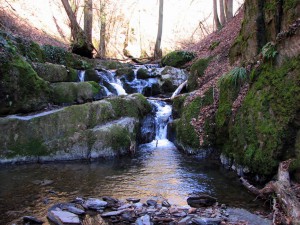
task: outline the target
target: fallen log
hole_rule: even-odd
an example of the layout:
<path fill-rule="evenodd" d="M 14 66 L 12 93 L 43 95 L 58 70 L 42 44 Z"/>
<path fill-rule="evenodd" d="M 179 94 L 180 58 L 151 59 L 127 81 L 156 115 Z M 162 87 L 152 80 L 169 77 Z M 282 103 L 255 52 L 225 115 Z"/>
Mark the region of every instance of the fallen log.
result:
<path fill-rule="evenodd" d="M 278 172 L 277 177 L 277 181 L 272 181 L 268 183 L 263 189 L 259 189 L 250 184 L 246 179 L 240 178 L 243 185 L 251 192 L 260 197 L 265 198 L 271 196 L 271 194 L 275 193 L 279 203 L 285 213 L 289 218 L 292 224 L 296 225 L 300 225 L 300 203 L 295 192 L 293 190 L 291 186 L 289 173 L 288 170 L 290 163 L 293 161 L 290 159 L 279 164 Z M 277 200 L 273 201 L 274 219 L 275 222 L 278 212 L 276 205 L 276 201 Z"/>

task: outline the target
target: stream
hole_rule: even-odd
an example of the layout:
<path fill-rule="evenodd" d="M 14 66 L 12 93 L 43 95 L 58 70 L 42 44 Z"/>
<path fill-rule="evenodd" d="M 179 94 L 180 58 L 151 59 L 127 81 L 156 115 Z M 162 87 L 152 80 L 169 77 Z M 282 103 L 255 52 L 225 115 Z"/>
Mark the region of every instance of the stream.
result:
<path fill-rule="evenodd" d="M 235 174 L 221 167 L 217 160 L 203 159 L 199 156 L 187 156 L 178 151 L 174 144 L 166 139 L 167 133 L 167 124 L 170 119 L 171 111 L 171 106 L 159 101 L 151 101 L 157 110 L 155 118 L 156 124 L 156 131 L 155 140 L 149 143 L 141 145 L 134 156 L 108 160 L 101 160 L 94 162 L 64 162 L 43 164 L 15 165 L 2 165 L 0 171 L 0 224 L 6 224 L 25 215 L 32 215 L 44 217 L 47 210 L 54 203 L 71 200 L 77 197 L 94 197 L 109 196 L 121 199 L 132 197 L 146 199 L 152 196 L 167 198 L 171 204 L 187 205 L 186 200 L 189 196 L 197 196 L 197 194 L 205 193 L 215 197 L 221 202 L 231 207 L 243 208 L 252 211 L 259 209 L 260 202 L 255 202 L 253 196 L 247 193 L 245 189 L 241 186 Z"/>

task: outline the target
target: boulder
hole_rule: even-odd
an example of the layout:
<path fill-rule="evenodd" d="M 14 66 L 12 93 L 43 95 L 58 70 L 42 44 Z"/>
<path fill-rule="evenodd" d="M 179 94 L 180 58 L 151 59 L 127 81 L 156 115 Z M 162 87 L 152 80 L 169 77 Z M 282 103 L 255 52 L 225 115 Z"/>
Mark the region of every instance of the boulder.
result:
<path fill-rule="evenodd" d="M 161 72 L 161 77 L 159 78 L 159 82 L 160 88 L 162 93 L 166 93 L 173 92 L 176 90 L 178 86 L 188 79 L 188 72 L 184 70 L 175 68 L 174 67 L 166 66 Z"/>
<path fill-rule="evenodd" d="M 60 104 L 67 103 L 71 104 L 76 103 L 82 103 L 93 100 L 93 97 L 99 93 L 100 89 L 101 89 L 99 85 L 93 83 L 87 82 L 58 82 L 60 83 L 55 83 L 51 84 L 52 90 L 53 90 L 52 97 L 52 101 L 56 104 Z"/>
<path fill-rule="evenodd" d="M 39 77 L 40 77 L 46 81 L 48 81 L 52 83 L 57 82 L 76 82 L 77 80 L 77 75 L 73 73 L 65 67 L 66 66 L 56 64 L 48 63 L 33 63 L 33 69 L 35 70 Z"/>
<path fill-rule="evenodd" d="M 197 208 L 211 206 L 215 204 L 217 200 L 217 199 L 208 195 L 203 195 L 205 194 L 195 197 L 189 197 L 187 200 L 188 205 L 190 205 L 192 207 Z"/>
<path fill-rule="evenodd" d="M 174 51 L 167 54 L 167 55 L 163 57 L 161 62 L 162 66 L 167 66 L 178 67 L 176 68 L 184 66 L 187 62 L 189 62 L 195 58 L 195 54 L 193 52 L 183 51 Z"/>
<path fill-rule="evenodd" d="M 137 70 L 137 79 L 147 79 L 151 77 L 151 76 L 148 71 L 149 70 L 143 69 L 145 68 L 141 68 Z"/>
<path fill-rule="evenodd" d="M 100 157 L 110 157 L 129 153 L 131 145 L 136 140 L 136 136 L 138 132 L 139 119 L 151 111 L 151 106 L 143 96 L 138 94 L 112 98 L 95 102 L 71 106 L 41 113 L 25 116 L 9 116 L 0 118 L 0 129 L 5 130 L 5 134 L 1 132 L 0 139 L 2 146 L 0 153 L 0 163 L 48 161 L 61 160 L 90 159 Z"/>

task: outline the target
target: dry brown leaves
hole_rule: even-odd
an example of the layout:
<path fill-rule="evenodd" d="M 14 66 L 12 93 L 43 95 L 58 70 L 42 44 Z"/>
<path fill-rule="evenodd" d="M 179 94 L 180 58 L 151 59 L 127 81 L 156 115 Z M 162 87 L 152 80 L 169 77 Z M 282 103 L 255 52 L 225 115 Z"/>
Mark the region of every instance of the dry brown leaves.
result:
<path fill-rule="evenodd" d="M 186 50 L 195 52 L 197 55 L 197 59 L 205 58 L 210 57 L 214 57 L 209 64 L 202 77 L 198 81 L 199 88 L 194 94 L 189 96 L 184 104 L 187 104 L 197 97 L 203 97 L 208 90 L 213 86 L 215 94 L 214 97 L 214 104 L 204 107 L 200 110 L 198 118 L 194 118 L 191 122 L 199 136 L 200 144 L 202 145 L 206 136 L 206 135 L 203 129 L 206 119 L 214 116 L 218 108 L 219 95 L 218 92 L 217 83 L 220 77 L 232 69 L 233 65 L 230 65 L 229 60 L 229 52 L 232 45 L 240 30 L 241 26 L 241 22 L 244 14 L 242 9 L 231 21 L 229 21 L 223 29 L 215 32 L 206 37 L 205 39 L 194 45 L 190 46 L 186 46 Z M 239 97 L 236 101 L 233 107 L 233 110 L 235 113 L 244 98 L 249 87 L 245 86 L 242 90 Z M 211 50 L 211 46 L 218 41 L 219 45 L 212 49 Z"/>

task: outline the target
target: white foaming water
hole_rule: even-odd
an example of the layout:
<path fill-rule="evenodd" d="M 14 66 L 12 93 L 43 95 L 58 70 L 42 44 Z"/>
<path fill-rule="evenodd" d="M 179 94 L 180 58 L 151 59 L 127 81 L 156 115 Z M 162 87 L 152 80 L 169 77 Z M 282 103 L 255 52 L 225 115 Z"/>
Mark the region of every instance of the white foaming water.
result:
<path fill-rule="evenodd" d="M 84 82 L 85 78 L 85 71 L 83 70 L 79 70 L 78 73 L 78 78 L 80 82 Z"/>
<path fill-rule="evenodd" d="M 120 95 L 127 95 L 127 94 L 123 87 L 120 85 L 116 83 L 110 83 L 116 90 L 119 96 Z"/>

